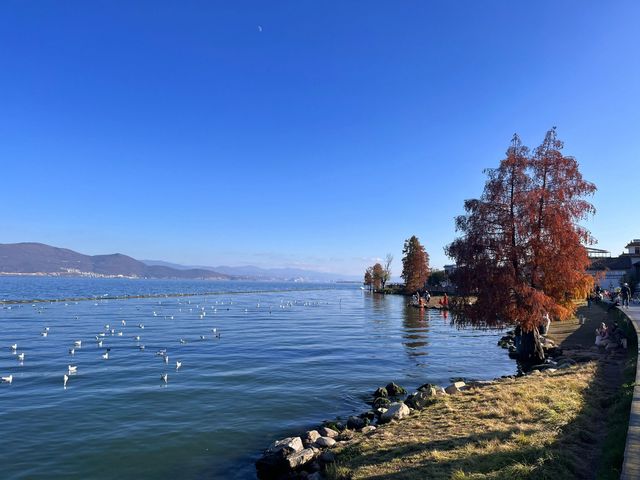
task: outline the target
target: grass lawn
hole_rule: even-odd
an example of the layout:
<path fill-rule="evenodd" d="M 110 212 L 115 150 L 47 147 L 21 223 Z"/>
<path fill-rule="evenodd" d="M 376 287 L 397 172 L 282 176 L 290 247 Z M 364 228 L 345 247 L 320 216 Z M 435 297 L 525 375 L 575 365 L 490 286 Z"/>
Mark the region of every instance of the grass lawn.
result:
<path fill-rule="evenodd" d="M 335 449 L 339 460 L 328 470 L 330 479 L 563 479 L 618 478 L 624 449 L 633 381 L 635 374 L 635 341 L 627 354 L 598 353 L 591 349 L 594 328 L 603 320 L 611 322 L 618 317 L 616 312 L 608 313 L 598 306 L 579 310 L 588 318 L 586 325 L 555 324 L 551 333 L 577 356 L 588 354 L 596 359 L 554 372 L 510 379 L 450 396 L 440 397 L 424 410 L 413 412 L 406 420 L 381 427 L 367 435 L 358 434 Z"/>

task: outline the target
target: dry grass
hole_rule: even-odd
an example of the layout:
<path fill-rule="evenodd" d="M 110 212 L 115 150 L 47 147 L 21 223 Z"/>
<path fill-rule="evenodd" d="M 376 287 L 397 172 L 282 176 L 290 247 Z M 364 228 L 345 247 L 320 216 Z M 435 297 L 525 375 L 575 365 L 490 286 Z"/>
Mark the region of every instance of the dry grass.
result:
<path fill-rule="evenodd" d="M 592 460 L 598 448 L 596 438 L 604 425 L 597 407 L 606 394 L 601 388 L 597 363 L 588 363 L 548 375 L 530 376 L 498 383 L 452 396 L 440 397 L 436 403 L 400 422 L 384 426 L 368 436 L 358 436 L 350 445 L 339 447 L 338 463 L 330 470 L 330 478 L 367 479 L 526 479 L 593 478 Z"/>

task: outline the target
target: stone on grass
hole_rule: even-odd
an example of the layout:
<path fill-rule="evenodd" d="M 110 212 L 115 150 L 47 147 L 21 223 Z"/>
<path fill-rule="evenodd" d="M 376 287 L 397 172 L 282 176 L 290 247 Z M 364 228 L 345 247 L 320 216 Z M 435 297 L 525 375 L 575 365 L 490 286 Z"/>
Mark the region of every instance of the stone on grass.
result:
<path fill-rule="evenodd" d="M 305 448 L 297 452 L 291 454 L 287 456 L 285 460 L 289 468 L 293 470 L 298 468 L 306 464 L 315 458 L 317 454 L 318 450 L 314 448 L 310 447 L 311 448 Z"/>
<path fill-rule="evenodd" d="M 402 402 L 395 402 L 390 405 L 388 410 L 381 415 L 379 422 L 384 423 L 390 422 L 392 420 L 400 420 L 406 417 L 410 412 L 408 407 Z"/>
<path fill-rule="evenodd" d="M 334 438 L 338 436 L 339 432 L 330 428 L 326 427 L 322 427 L 317 431 L 319 432 L 321 436 L 326 437 Z"/>
<path fill-rule="evenodd" d="M 424 408 L 432 402 L 435 395 L 437 391 L 435 387 L 433 387 L 427 391 L 419 391 L 412 395 L 406 400 L 406 404 L 412 408 L 420 410 Z"/>
<path fill-rule="evenodd" d="M 454 394 L 460 392 L 466 386 L 465 382 L 459 381 L 453 383 L 444 389 L 447 394 Z"/>
<path fill-rule="evenodd" d="M 368 425 L 370 426 L 366 426 L 361 429 L 360 432 L 364 434 L 368 434 L 376 430 L 376 427 L 372 425 Z"/>
<path fill-rule="evenodd" d="M 333 438 L 329 437 L 320 437 L 315 441 L 315 445 L 322 448 L 329 448 L 333 447 L 336 443 L 336 442 Z"/>
<path fill-rule="evenodd" d="M 350 416 L 347 421 L 347 428 L 352 430 L 356 430 L 366 426 L 367 422 L 362 418 L 354 416 Z"/>

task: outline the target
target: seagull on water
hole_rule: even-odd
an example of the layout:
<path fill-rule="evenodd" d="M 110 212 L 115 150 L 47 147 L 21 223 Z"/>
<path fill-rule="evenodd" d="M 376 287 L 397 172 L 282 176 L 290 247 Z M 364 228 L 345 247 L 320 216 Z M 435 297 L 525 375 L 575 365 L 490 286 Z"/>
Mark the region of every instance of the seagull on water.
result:
<path fill-rule="evenodd" d="M 69 378 L 70 377 L 66 374 L 64 374 L 63 377 L 63 385 L 65 389 Z"/>
<path fill-rule="evenodd" d="M 17 358 L 20 362 L 24 361 L 25 357 L 24 351 L 23 353 L 18 354 Z"/>
<path fill-rule="evenodd" d="M 140 336 L 135 336 L 133 337 L 135 341 L 140 341 L 141 336 L 140 338 Z"/>
<path fill-rule="evenodd" d="M 126 321 L 123 319 L 121 322 L 122 326 L 126 326 Z"/>
<path fill-rule="evenodd" d="M 68 365 L 68 373 L 70 374 L 77 373 L 77 368 L 79 368 L 75 365 Z"/>
<path fill-rule="evenodd" d="M 98 341 L 97 345 L 98 347 L 102 347 L 103 345 L 103 341 L 101 340 L 99 341 Z"/>
<path fill-rule="evenodd" d="M 41 331 L 41 336 L 43 337 L 47 337 L 48 335 L 48 331 L 43 331 L 42 333 Z"/>
<path fill-rule="evenodd" d="M 144 345 L 140 345 L 139 348 L 140 351 L 144 351 L 145 350 L 145 346 Z"/>
<path fill-rule="evenodd" d="M 10 347 L 14 354 L 16 352 L 17 348 L 17 343 L 10 346 Z"/>
<path fill-rule="evenodd" d="M 117 333 L 117 336 L 123 336 L 123 332 L 121 331 Z"/>
<path fill-rule="evenodd" d="M 181 338 L 180 340 L 180 344 L 185 344 L 187 343 L 186 340 Z"/>
<path fill-rule="evenodd" d="M 73 356 L 75 354 L 75 350 L 74 348 L 70 348 L 69 350 L 69 354 Z"/>
<path fill-rule="evenodd" d="M 180 369 L 182 365 L 182 362 L 181 361 L 177 361 L 176 364 L 176 370 Z"/>
<path fill-rule="evenodd" d="M 102 353 L 102 358 L 106 360 L 109 359 L 109 353 L 108 351 L 106 352 L 103 354 Z"/>
<path fill-rule="evenodd" d="M 168 375 L 167 373 L 163 373 L 162 375 L 161 373 L 161 379 L 163 380 L 165 384 L 168 383 Z"/>
<path fill-rule="evenodd" d="M 168 364 L 169 360 L 169 356 L 168 355 L 164 355 L 164 363 L 167 364 Z"/>
<path fill-rule="evenodd" d="M 75 341 L 74 344 L 75 347 L 81 347 L 82 343 L 82 341 L 78 340 L 79 341 Z"/>
<path fill-rule="evenodd" d="M 141 329 L 144 329 L 144 327 L 145 329 L 144 324 L 141 323 L 137 326 Z"/>
<path fill-rule="evenodd" d="M 13 376 L 11 375 L 5 377 L 1 377 L 1 379 L 3 383 L 7 383 L 11 384 L 13 379 Z"/>

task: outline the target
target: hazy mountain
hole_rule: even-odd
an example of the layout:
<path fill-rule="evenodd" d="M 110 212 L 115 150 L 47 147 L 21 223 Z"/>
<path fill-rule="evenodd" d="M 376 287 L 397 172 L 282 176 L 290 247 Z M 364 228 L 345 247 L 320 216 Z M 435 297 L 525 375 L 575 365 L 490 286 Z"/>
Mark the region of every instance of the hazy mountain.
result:
<path fill-rule="evenodd" d="M 67 249 L 55 247 L 39 243 L 18 243 L 14 244 L 0 244 L 0 273 L 34 273 L 65 274 L 69 275 L 86 273 L 113 276 L 118 275 L 151 278 L 209 278 L 226 279 L 231 277 L 226 274 L 216 272 L 210 269 L 196 269 L 192 268 L 178 269 L 163 265 L 148 265 L 131 257 L 120 254 L 99 255 L 89 256 Z"/>
<path fill-rule="evenodd" d="M 160 265 L 170 267 L 176 269 L 183 269 L 196 268 L 214 271 L 237 277 L 248 279 L 267 280 L 279 280 L 283 281 L 300 280 L 312 282 L 328 282 L 340 280 L 351 280 L 355 281 L 360 280 L 359 276 L 348 275 L 293 268 L 265 268 L 248 265 L 246 266 L 217 266 L 213 267 L 203 266 L 186 266 L 162 261 L 152 260 L 141 260 L 148 265 Z"/>

